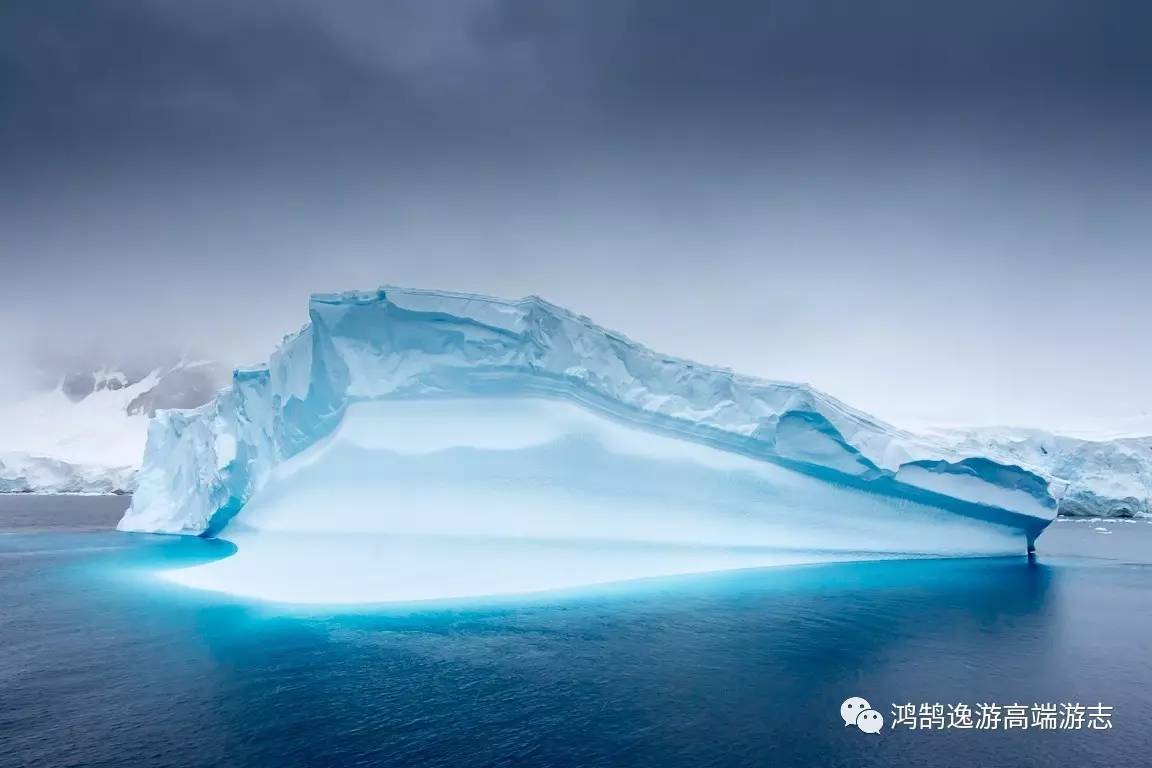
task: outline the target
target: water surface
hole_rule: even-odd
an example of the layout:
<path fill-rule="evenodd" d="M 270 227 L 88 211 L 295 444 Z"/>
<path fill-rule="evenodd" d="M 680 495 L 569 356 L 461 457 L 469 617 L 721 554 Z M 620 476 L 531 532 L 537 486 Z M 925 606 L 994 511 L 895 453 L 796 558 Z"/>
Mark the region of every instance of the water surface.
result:
<path fill-rule="evenodd" d="M 180 587 L 154 577 L 155 570 L 224 557 L 231 549 L 222 542 L 112 532 L 124 499 L 0 497 L 0 766 L 592 765 L 713 766 L 1122 766 L 1143 764 L 1152 742 L 1152 658 L 1146 649 L 1152 632 L 1152 526 L 1142 523 L 1057 523 L 1040 541 L 1038 559 L 903 561 L 807 566 L 677 578 L 522 598 L 380 609 L 307 609 L 255 603 Z M 895 702 L 1101 702 L 1114 706 L 1113 729 L 1105 731 L 890 731 L 872 737 L 842 725 L 838 715 L 841 700 L 863 695 L 886 714 Z"/>

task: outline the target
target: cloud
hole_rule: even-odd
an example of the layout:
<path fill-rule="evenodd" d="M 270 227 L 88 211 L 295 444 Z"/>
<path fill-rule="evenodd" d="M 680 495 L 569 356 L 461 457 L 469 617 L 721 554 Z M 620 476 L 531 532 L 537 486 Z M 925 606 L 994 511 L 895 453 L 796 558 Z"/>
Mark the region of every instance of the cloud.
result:
<path fill-rule="evenodd" d="M 1145 260 L 1152 153 L 1152 49 L 1143 42 L 1149 4 L 1120 0 L 1106 8 L 1064 0 L 1037 16 L 1031 4 L 981 0 L 941 8 L 909 0 L 730 0 L 705 6 L 697 0 L 261 0 L 119 0 L 83 3 L 0 3 L 0 309 L 0 357 L 92 349 L 102 358 L 130 349 L 193 345 L 231 361 L 256 360 L 303 320 L 307 292 L 396 283 L 514 295 L 538 292 L 673 352 L 772 376 L 813 379 L 864 408 L 884 398 L 953 403 L 985 390 L 987 402 L 1031 401 L 1131 403 L 1148 367 L 1129 351 L 1148 347 L 1152 316 L 1137 309 L 1152 266 Z"/>
<path fill-rule="evenodd" d="M 356 0 L 338 5 L 287 0 L 296 11 L 315 20 L 345 51 L 370 69 L 398 76 L 420 88 L 439 94 L 482 96 L 485 89 L 502 90 L 537 89 L 542 75 L 536 40 L 507 34 L 497 26 L 503 4 L 498 0 L 460 0 L 450 3 L 403 0 L 382 3 L 369 0 Z"/>

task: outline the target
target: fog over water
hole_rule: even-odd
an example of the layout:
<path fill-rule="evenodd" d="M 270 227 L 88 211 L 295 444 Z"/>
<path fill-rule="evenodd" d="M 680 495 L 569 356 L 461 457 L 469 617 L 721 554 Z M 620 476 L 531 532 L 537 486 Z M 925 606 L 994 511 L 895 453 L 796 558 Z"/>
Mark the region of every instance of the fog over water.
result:
<path fill-rule="evenodd" d="M 901 423 L 1014 423 L 1062 429 L 1123 429 L 1152 422 L 1149 223 L 1152 219 L 1152 55 L 1145 38 L 1152 12 L 1139 2 L 964 3 L 798 1 L 697 3 L 663 0 L 592 4 L 491 0 L 310 3 L 276 0 L 245 8 L 219 1 L 126 0 L 78 7 L 62 2 L 7 4 L 0 14 L 0 354 L 12 362 L 0 398 L 89 359 L 127 361 L 177 349 L 234 363 L 262 360 L 281 336 L 305 322 L 308 293 L 396 284 L 518 296 L 537 293 L 662 351 L 772 378 L 808 381 L 861 408 Z"/>

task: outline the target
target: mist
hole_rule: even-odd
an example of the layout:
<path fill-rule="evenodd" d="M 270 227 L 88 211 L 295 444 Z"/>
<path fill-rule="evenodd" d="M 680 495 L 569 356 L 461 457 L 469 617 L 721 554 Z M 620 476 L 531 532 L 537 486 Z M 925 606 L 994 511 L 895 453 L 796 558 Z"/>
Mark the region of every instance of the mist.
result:
<path fill-rule="evenodd" d="M 137 0 L 76 9 L 60 2 L 0 10 L 0 309 L 8 393 L 78 363 L 191 353 L 235 364 L 264 360 L 281 337 L 306 322 L 308 293 L 395 284 L 515 296 L 539 294 L 661 351 L 774 379 L 806 381 L 897 424 L 1019 424 L 1066 430 L 1115 429 L 1149 414 L 1152 261 L 1147 258 L 1152 212 L 1152 57 L 1139 34 L 1152 17 L 1137 3 L 970 3 L 961 8 L 889 0 L 867 6 L 830 2 L 723 3 L 629 2 L 606 8 L 555 2 L 345 2 L 325 6 L 282 0 L 258 8 Z"/>

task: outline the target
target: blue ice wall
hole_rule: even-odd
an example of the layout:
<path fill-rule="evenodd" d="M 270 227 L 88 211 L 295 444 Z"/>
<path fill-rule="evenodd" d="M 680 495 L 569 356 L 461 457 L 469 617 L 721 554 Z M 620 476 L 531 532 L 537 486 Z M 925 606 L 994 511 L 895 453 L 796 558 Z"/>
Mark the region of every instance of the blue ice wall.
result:
<path fill-rule="evenodd" d="M 328 438 L 341 423 L 349 404 L 385 400 L 479 397 L 548 397 L 562 399 L 641 429 L 700 443 L 782 467 L 822 481 L 1020 529 L 1030 543 L 1054 517 L 1056 504 L 1047 480 L 1025 469 L 977 456 L 963 455 L 880 422 L 806 385 L 762 380 L 660 354 L 537 297 L 508 301 L 474 295 L 387 287 L 373 292 L 313 295 L 307 326 L 284 340 L 265 366 L 236 370 L 232 386 L 199 410 L 159 412 L 151 428 L 137 492 L 121 529 L 204 535 L 216 534 L 243 517 L 246 503 L 265 485 L 278 465 Z"/>

